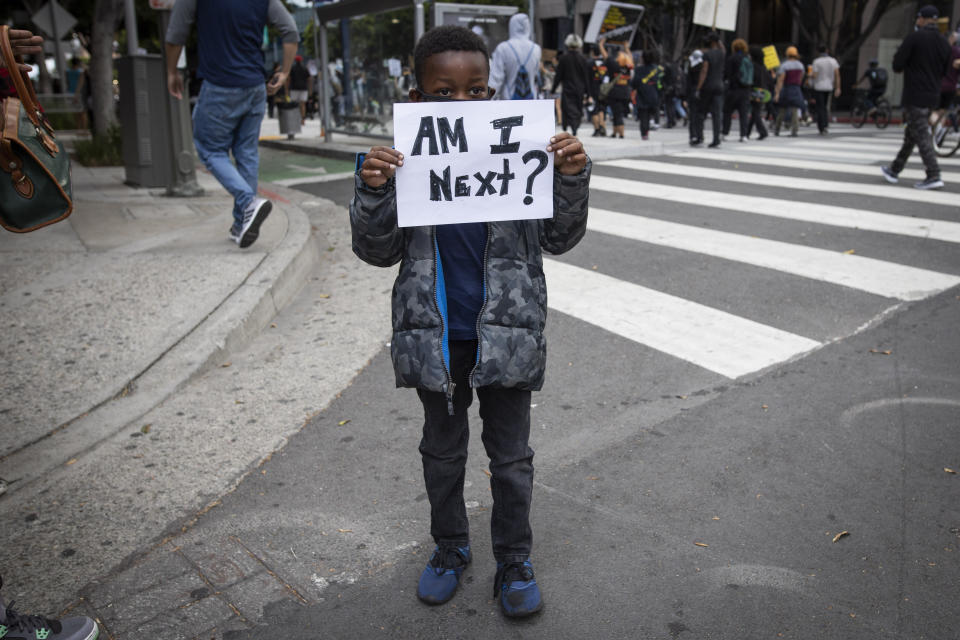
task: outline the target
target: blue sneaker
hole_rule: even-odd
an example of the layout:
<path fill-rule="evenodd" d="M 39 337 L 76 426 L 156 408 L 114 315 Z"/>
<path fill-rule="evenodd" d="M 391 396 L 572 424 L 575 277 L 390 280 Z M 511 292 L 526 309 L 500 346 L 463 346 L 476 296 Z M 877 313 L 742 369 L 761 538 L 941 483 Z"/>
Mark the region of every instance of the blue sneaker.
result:
<path fill-rule="evenodd" d="M 453 597 L 462 576 L 464 570 L 471 561 L 470 545 L 459 547 L 443 545 L 436 548 L 430 560 L 422 573 L 418 584 L 417 597 L 427 604 L 442 604 L 448 601 Z"/>
<path fill-rule="evenodd" d="M 532 565 L 529 559 L 521 563 L 506 563 L 498 562 L 494 590 L 494 598 L 499 595 L 501 607 L 504 614 L 509 617 L 525 617 L 540 611 L 543 605 L 541 594 L 534 576 Z"/>

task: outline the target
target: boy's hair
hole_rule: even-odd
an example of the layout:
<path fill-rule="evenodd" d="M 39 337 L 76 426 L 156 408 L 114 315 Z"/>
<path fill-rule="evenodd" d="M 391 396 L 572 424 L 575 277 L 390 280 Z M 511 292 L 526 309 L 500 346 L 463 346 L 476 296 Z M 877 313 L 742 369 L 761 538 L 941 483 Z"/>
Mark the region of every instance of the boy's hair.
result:
<path fill-rule="evenodd" d="M 489 71 L 489 54 L 483 40 L 471 30 L 464 27 L 444 25 L 429 30 L 419 40 L 414 51 L 414 69 L 417 86 L 422 88 L 422 75 L 427 58 L 443 52 L 450 51 L 481 52 L 485 57 Z"/>

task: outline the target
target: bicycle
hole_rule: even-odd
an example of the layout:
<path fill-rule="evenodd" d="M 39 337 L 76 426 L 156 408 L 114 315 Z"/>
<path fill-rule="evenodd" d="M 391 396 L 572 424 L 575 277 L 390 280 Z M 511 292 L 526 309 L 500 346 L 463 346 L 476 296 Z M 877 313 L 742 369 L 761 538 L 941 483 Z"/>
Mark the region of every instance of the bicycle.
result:
<path fill-rule="evenodd" d="M 954 155 L 960 147 L 960 109 L 956 103 L 946 111 L 933 128 L 933 146 L 938 156 L 945 157 L 949 157 Z"/>
<path fill-rule="evenodd" d="M 882 96 L 878 98 L 875 103 L 868 98 L 868 90 L 864 89 L 854 89 L 854 102 L 852 103 L 850 120 L 853 127 L 858 128 L 862 127 L 870 117 L 873 117 L 877 128 L 882 129 L 886 128 L 890 121 L 892 114 L 892 108 L 887 100 Z"/>

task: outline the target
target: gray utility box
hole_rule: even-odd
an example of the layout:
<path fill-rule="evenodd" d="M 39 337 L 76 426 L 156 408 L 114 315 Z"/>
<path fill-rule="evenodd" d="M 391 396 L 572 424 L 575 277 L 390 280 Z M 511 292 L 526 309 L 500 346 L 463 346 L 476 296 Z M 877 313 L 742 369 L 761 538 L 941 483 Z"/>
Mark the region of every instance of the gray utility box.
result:
<path fill-rule="evenodd" d="M 167 112 L 168 104 L 165 69 L 162 56 L 157 54 L 140 54 L 121 58 L 118 63 L 120 98 L 120 120 L 122 128 L 122 148 L 126 183 L 142 187 L 165 187 L 172 182 L 172 169 L 170 135 Z"/>

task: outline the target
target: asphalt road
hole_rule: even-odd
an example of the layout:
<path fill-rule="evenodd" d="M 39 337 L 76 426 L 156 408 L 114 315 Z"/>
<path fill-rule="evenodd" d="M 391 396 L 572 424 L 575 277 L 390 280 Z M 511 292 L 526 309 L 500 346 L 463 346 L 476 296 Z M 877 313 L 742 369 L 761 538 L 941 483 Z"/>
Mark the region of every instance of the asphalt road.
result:
<path fill-rule="evenodd" d="M 519 624 L 502 619 L 491 596 L 493 571 L 488 529 L 490 498 L 475 407 L 466 490 L 475 557 L 461 592 L 446 607 L 428 608 L 414 598 L 416 580 L 433 547 L 417 449 L 421 409 L 413 391 L 395 388 L 387 351 L 391 270 L 368 267 L 351 256 L 345 207 L 353 190 L 349 178 L 294 185 L 326 258 L 293 303 L 231 363 L 197 379 L 157 410 L 156 429 L 203 427 L 229 451 L 231 439 L 261 428 L 274 448 L 208 511 L 186 513 L 113 571 L 81 589 L 86 608 L 117 638 L 489 638 L 711 638 L 948 639 L 956 635 L 960 528 L 960 448 L 960 342 L 955 337 L 960 314 L 960 175 L 935 195 L 881 182 L 878 162 L 892 157 L 898 131 L 842 131 L 830 136 L 725 145 L 713 156 L 701 151 L 648 159 L 652 164 L 597 163 L 591 193 L 591 230 L 575 250 L 545 262 L 550 296 L 548 371 L 545 391 L 534 395 L 532 442 L 537 470 L 533 509 L 534 561 L 547 603 L 543 614 Z M 149 538 L 138 522 L 98 524 L 112 535 Z M 281 168 L 293 161 L 307 175 L 319 167 L 278 155 Z"/>

